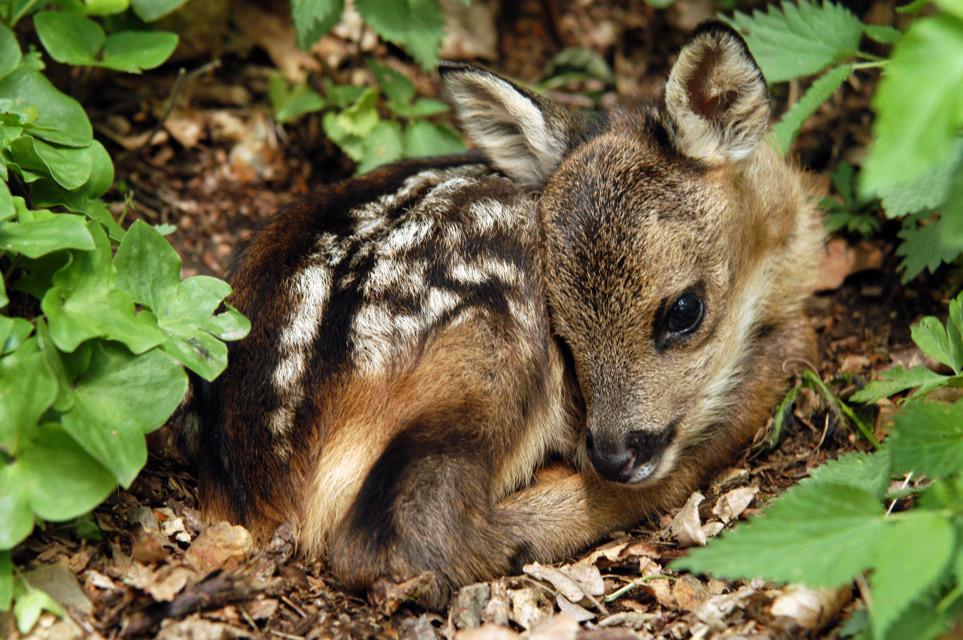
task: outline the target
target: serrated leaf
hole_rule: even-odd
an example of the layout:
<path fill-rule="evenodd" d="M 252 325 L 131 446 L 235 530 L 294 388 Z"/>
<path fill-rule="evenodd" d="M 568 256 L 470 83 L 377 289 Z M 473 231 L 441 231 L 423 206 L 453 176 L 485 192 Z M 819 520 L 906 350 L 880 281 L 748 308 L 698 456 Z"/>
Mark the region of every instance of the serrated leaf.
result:
<path fill-rule="evenodd" d="M 863 32 L 871 39 L 882 44 L 894 44 L 902 37 L 903 33 L 897 28 L 888 25 L 862 24 Z"/>
<path fill-rule="evenodd" d="M 44 356 L 40 350 L 36 339 L 32 338 L 24 342 L 16 350 L 0 359 L 0 445 L 10 453 L 16 456 L 22 436 L 34 428 L 47 409 L 53 404 L 57 394 L 57 383 L 53 374 L 46 365 Z"/>
<path fill-rule="evenodd" d="M 365 173 L 379 166 L 401 159 L 403 152 L 401 128 L 397 122 L 389 121 L 381 121 L 364 139 L 364 152 L 362 160 L 357 169 L 357 174 Z"/>
<path fill-rule="evenodd" d="M 404 156 L 409 158 L 456 153 L 464 150 L 464 144 L 456 131 L 444 125 L 430 122 L 418 121 L 406 128 L 404 135 Z"/>
<path fill-rule="evenodd" d="M 125 31 L 111 34 L 107 39 L 104 45 L 102 58 L 98 64 L 112 69 L 133 73 L 158 67 L 169 58 L 176 48 L 179 41 L 177 34 L 168 32 L 151 32 Z"/>
<path fill-rule="evenodd" d="M 959 345 L 952 344 L 943 324 L 936 317 L 927 316 L 911 328 L 911 336 L 915 344 L 927 355 L 948 366 L 958 374 L 963 366 L 963 355 L 960 351 Z"/>
<path fill-rule="evenodd" d="M 0 24 L 0 78 L 4 77 L 16 69 L 20 62 L 22 57 L 21 50 L 14 34 L 6 25 Z"/>
<path fill-rule="evenodd" d="M 941 217 L 924 225 L 917 225 L 915 221 L 910 221 L 910 225 L 903 228 L 898 234 L 902 242 L 897 249 L 897 255 L 903 257 L 898 267 L 902 271 L 901 280 L 905 283 L 917 276 L 925 269 L 934 272 L 944 263 L 952 262 L 963 249 L 963 232 L 957 234 L 947 227 L 947 218 Z"/>
<path fill-rule="evenodd" d="M 871 492 L 834 483 L 801 483 L 783 494 L 764 514 L 711 542 L 705 547 L 691 550 L 688 556 L 675 561 L 673 567 L 708 573 L 721 577 L 738 578 L 760 577 L 777 581 L 802 582 L 815 587 L 840 585 L 871 566 L 875 559 L 877 543 L 885 526 L 879 501 Z"/>
<path fill-rule="evenodd" d="M 845 485 L 865 490 L 880 498 L 884 495 L 890 480 L 890 455 L 888 449 L 882 449 L 874 453 L 852 452 L 825 463 L 813 470 L 804 482 Z"/>
<path fill-rule="evenodd" d="M 297 36 L 298 44 L 302 49 L 307 49 L 315 43 L 337 23 L 344 9 L 344 0 L 292 0 L 292 16 Z"/>
<path fill-rule="evenodd" d="M 887 217 L 891 219 L 913 213 L 936 208 L 949 201 L 949 197 L 953 176 L 963 158 L 963 139 L 957 138 L 954 149 L 948 155 L 946 161 L 926 170 L 911 180 L 882 185 L 877 189 Z"/>
<path fill-rule="evenodd" d="M 905 407 L 895 415 L 893 431 L 889 439 L 894 472 L 912 472 L 933 477 L 943 476 L 963 469 L 963 402 L 949 404 L 926 401 L 917 401 Z"/>
<path fill-rule="evenodd" d="M 874 141 L 866 158 L 860 178 L 861 190 L 867 196 L 882 194 L 889 187 L 913 181 L 925 173 L 945 163 L 958 148 L 955 136 L 963 122 L 963 72 L 963 22 L 948 16 L 934 16 L 916 20 L 895 47 L 872 102 L 877 114 L 874 126 Z"/>
<path fill-rule="evenodd" d="M 871 619 L 874 637 L 884 638 L 888 629 L 906 608 L 930 586 L 939 579 L 950 561 L 954 548 L 954 531 L 949 519 L 938 513 L 917 510 L 902 515 L 900 520 L 887 526 L 877 547 L 876 567 L 870 579 L 872 599 Z"/>
<path fill-rule="evenodd" d="M 148 23 L 153 22 L 172 13 L 185 4 L 187 0 L 131 0 L 132 9 L 138 18 Z"/>
<path fill-rule="evenodd" d="M 90 65 L 94 63 L 97 54 L 103 46 L 106 35 L 98 23 L 81 15 L 60 11 L 44 11 L 35 15 L 33 21 L 39 38 L 51 57 L 61 63 L 75 65 Z"/>
<path fill-rule="evenodd" d="M 806 120 L 836 91 L 852 72 L 852 65 L 844 65 L 834 68 L 815 80 L 800 100 L 793 105 L 773 128 L 773 132 L 779 149 L 784 153 L 788 152 L 799 129 Z"/>
<path fill-rule="evenodd" d="M 382 38 L 403 48 L 425 69 L 431 69 L 437 66 L 439 53 L 444 34 L 444 15 L 437 0 L 355 0 L 355 7 L 365 21 Z"/>
<path fill-rule="evenodd" d="M 131 226 L 117 251 L 114 261 L 118 272 L 118 281 L 136 302 L 149 306 L 156 317 L 157 326 L 167 336 L 161 346 L 168 353 L 206 379 L 212 380 L 223 371 L 227 364 L 227 348 L 219 338 L 235 339 L 241 327 L 245 336 L 250 327 L 246 320 L 232 308 L 220 314 L 214 315 L 231 290 L 228 284 L 220 280 L 204 276 L 196 276 L 180 282 L 181 260 L 169 243 L 154 229 L 140 219 Z M 231 322 L 225 323 L 221 317 L 227 315 Z M 223 332 L 226 326 L 232 327 L 228 333 Z"/>
<path fill-rule="evenodd" d="M 29 65 L 21 64 L 18 68 L 0 80 L 0 100 L 8 99 L 13 107 L 36 114 L 32 121 L 25 124 L 25 129 L 34 135 L 50 142 L 75 147 L 87 147 L 92 142 L 92 127 L 84 109 L 77 101 L 56 89 L 44 75 Z"/>
<path fill-rule="evenodd" d="M 102 342 L 93 346 L 90 365 L 80 377 L 73 381 L 74 405 L 62 417 L 63 428 L 92 456 L 104 466 L 122 486 L 128 487 L 148 459 L 144 435 L 163 425 L 179 404 L 187 388 L 187 376 L 175 360 L 157 349 L 135 356 L 122 347 Z"/>
<path fill-rule="evenodd" d="M 30 258 L 36 258 L 58 250 L 67 249 L 94 250 L 94 241 L 82 217 L 69 214 L 55 214 L 48 218 L 27 222 L 0 222 L 0 250 L 21 254 Z"/>
<path fill-rule="evenodd" d="M 287 83 L 281 73 L 272 75 L 269 85 L 269 97 L 275 116 L 275 120 L 283 124 L 294 122 L 309 113 L 320 111 L 326 106 L 326 102 L 322 96 L 306 85 L 298 85 L 288 89 Z"/>
<path fill-rule="evenodd" d="M 862 24 L 849 10 L 842 6 L 824 0 L 822 5 L 804 0 L 798 4 L 784 1 L 780 6 L 770 5 L 765 13 L 756 9 L 751 16 L 737 11 L 728 22 L 743 34 L 750 49 L 769 83 L 779 82 L 813 74 L 832 64 L 855 55 L 862 32 Z"/>
<path fill-rule="evenodd" d="M 850 397 L 851 401 L 863 403 L 873 403 L 883 398 L 889 397 L 906 390 L 918 388 L 917 394 L 924 394 L 949 382 L 950 377 L 935 372 L 922 366 L 917 366 L 908 370 L 897 367 L 881 372 L 881 379 L 867 384 L 865 388 L 856 392 Z"/>
<path fill-rule="evenodd" d="M 415 96 L 415 88 L 412 82 L 400 72 L 389 67 L 378 64 L 372 58 L 367 61 L 369 68 L 380 86 L 389 100 L 401 104 L 407 104 L 411 103 Z"/>

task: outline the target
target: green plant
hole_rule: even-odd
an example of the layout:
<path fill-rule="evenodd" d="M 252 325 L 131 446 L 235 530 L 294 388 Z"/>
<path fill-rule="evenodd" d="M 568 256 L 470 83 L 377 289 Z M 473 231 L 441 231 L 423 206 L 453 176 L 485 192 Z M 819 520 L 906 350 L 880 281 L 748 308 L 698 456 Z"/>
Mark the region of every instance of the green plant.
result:
<path fill-rule="evenodd" d="M 114 166 L 107 151 L 93 136 L 92 126 L 82 106 L 48 81 L 39 52 L 23 53 L 12 27 L 31 16 L 39 39 L 50 56 L 60 62 L 135 72 L 161 65 L 177 44 L 176 34 L 148 31 L 108 33 L 89 16 L 128 9 L 127 0 L 62 2 L 63 11 L 36 11 L 47 4 L 26 0 L 0 0 L 0 179 L 0 379 L 0 610 L 6 610 L 17 593 L 15 611 L 22 630 L 31 626 L 44 599 L 12 573 L 9 550 L 25 538 L 37 522 L 70 520 L 89 512 L 119 484 L 128 487 L 147 460 L 145 434 L 160 427 L 177 407 L 188 385 L 184 366 L 210 381 L 226 367 L 227 348 L 223 341 L 242 338 L 250 328 L 246 319 L 223 302 L 231 287 L 211 277 L 180 278 L 181 260 L 158 230 L 139 220 L 126 230 L 101 200 L 114 181 Z M 183 3 L 169 0 L 134 0 L 130 6 L 142 18 L 157 18 Z"/>
<path fill-rule="evenodd" d="M 278 74 L 272 79 L 269 96 L 279 122 L 290 122 L 308 113 L 325 110 L 322 122 L 325 134 L 357 163 L 357 173 L 363 173 L 381 165 L 401 159 L 456 152 L 465 149 L 458 133 L 447 125 L 429 121 L 425 118 L 447 112 L 449 108 L 445 103 L 416 95 L 415 87 L 402 73 L 369 60 L 368 64 L 377 82 L 377 87 L 358 87 L 347 85 L 334 85 L 329 79 L 325 84 L 325 96 L 304 85 L 291 88 Z"/>
<path fill-rule="evenodd" d="M 775 500 L 761 515 L 674 563 L 674 567 L 734 578 L 761 577 L 775 581 L 802 582 L 815 587 L 837 587 L 868 573 L 868 589 L 863 599 L 869 614 L 862 625 L 855 617 L 848 629 L 864 638 L 925 640 L 943 635 L 963 613 L 963 401 L 944 403 L 920 397 L 934 388 L 928 374 L 907 385 L 905 379 L 862 391 L 862 402 L 919 386 L 915 399 L 896 413 L 891 435 L 876 453 L 850 453 L 815 469 L 810 476 Z M 963 345 L 960 340 L 962 296 L 953 302 L 946 328 L 932 317 L 914 327 L 914 338 L 924 351 L 950 366 L 959 366 Z M 888 491 L 891 477 L 904 477 L 902 489 Z M 899 499 L 910 503 L 905 509 L 893 511 Z M 918 478 L 918 486 L 907 488 L 910 478 Z M 958 375 L 942 380 L 944 385 L 958 379 Z"/>
<path fill-rule="evenodd" d="M 425 69 L 431 69 L 437 66 L 439 53 L 444 35 L 444 16 L 438 0 L 355 0 L 354 6 L 364 21 L 384 40 L 400 46 L 407 52 Z M 344 0 L 292 0 L 292 14 L 299 45 L 306 50 L 337 23 L 344 9 Z"/>
<path fill-rule="evenodd" d="M 743 33 L 770 84 L 821 74 L 774 128 L 775 144 L 787 151 L 801 124 L 855 72 L 882 67 L 883 72 L 873 104 L 876 115 L 873 141 L 859 176 L 859 200 L 867 202 L 878 197 L 888 218 L 905 218 L 900 251 L 904 279 L 910 279 L 926 268 L 934 271 L 940 264 L 957 259 L 963 249 L 963 139 L 960 134 L 963 119 L 963 5 L 957 0 L 935 0 L 937 12 L 916 18 L 905 33 L 890 26 L 864 24 L 843 6 L 824 0 L 822 4 L 806 0 L 795 3 L 786 2 L 749 15 L 737 12 L 728 21 Z M 864 36 L 879 46 L 893 46 L 888 60 L 859 48 Z M 927 2 L 919 1 L 898 9 L 905 13 L 917 13 Z"/>
<path fill-rule="evenodd" d="M 845 161 L 841 161 L 832 174 L 832 183 L 838 196 L 837 198 L 829 197 L 823 199 L 821 205 L 826 212 L 824 216 L 824 226 L 829 233 L 841 230 L 865 237 L 877 233 L 880 229 L 880 223 L 874 212 L 879 208 L 876 199 L 860 197 L 856 191 L 856 176 L 853 166 Z"/>

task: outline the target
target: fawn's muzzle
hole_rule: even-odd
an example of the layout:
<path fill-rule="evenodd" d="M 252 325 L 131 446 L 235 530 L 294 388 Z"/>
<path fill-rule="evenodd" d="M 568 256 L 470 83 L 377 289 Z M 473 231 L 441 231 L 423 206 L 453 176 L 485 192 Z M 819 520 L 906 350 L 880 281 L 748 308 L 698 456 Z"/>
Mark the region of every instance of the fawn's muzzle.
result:
<path fill-rule="evenodd" d="M 611 481 L 629 484 L 640 482 L 650 476 L 657 468 L 665 451 L 675 434 L 674 422 L 665 429 L 657 432 L 645 430 L 634 430 L 627 433 L 616 434 L 610 437 L 593 435 L 591 430 L 587 437 L 587 446 L 590 459 L 597 472 L 604 478 Z"/>

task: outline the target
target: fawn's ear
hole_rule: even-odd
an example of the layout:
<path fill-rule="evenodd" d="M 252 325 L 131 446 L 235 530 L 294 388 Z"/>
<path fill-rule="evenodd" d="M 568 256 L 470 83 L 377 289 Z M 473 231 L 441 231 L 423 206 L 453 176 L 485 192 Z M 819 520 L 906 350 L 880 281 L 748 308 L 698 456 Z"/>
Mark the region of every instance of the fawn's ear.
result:
<path fill-rule="evenodd" d="M 687 156 L 712 163 L 738 160 L 752 154 L 767 132 L 770 118 L 770 97 L 764 77 L 740 35 L 725 24 L 717 21 L 706 21 L 698 27 L 681 50 L 677 61 L 670 72 L 665 91 L 666 108 L 674 126 L 674 141 L 679 150 Z"/>
<path fill-rule="evenodd" d="M 541 184 L 556 169 L 567 151 L 569 119 L 563 109 L 486 70 L 462 64 L 442 63 L 440 71 L 463 129 L 493 165 L 510 177 L 533 186 Z"/>

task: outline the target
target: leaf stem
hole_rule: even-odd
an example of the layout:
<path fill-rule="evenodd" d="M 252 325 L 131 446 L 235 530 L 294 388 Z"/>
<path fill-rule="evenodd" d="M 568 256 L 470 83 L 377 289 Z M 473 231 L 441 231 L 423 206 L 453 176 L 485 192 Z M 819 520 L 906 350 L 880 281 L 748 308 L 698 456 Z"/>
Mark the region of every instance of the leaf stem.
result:
<path fill-rule="evenodd" d="M 879 68 L 886 66 L 889 62 L 889 60 L 877 60 L 875 61 L 870 61 L 852 64 L 852 69 L 857 70 Z"/>

